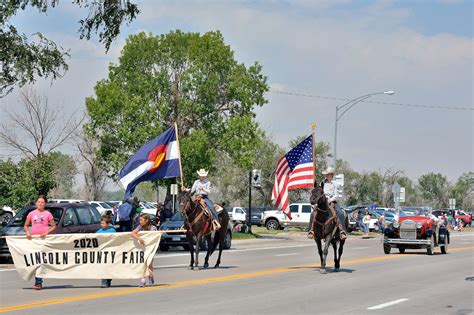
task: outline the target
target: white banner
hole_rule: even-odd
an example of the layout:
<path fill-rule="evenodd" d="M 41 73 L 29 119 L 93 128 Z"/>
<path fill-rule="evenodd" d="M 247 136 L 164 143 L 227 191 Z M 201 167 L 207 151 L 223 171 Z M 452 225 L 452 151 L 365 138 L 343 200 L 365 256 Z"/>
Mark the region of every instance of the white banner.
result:
<path fill-rule="evenodd" d="M 141 245 L 133 238 L 131 233 L 89 234 L 55 234 L 44 237 L 34 236 L 29 240 L 24 236 L 7 236 L 7 241 L 17 272 L 24 280 L 28 280 L 35 276 L 45 278 L 70 279 L 137 279 L 147 276 L 149 272 L 147 266 L 151 264 L 158 247 L 162 233 L 154 231 L 138 232 L 146 246 Z"/>

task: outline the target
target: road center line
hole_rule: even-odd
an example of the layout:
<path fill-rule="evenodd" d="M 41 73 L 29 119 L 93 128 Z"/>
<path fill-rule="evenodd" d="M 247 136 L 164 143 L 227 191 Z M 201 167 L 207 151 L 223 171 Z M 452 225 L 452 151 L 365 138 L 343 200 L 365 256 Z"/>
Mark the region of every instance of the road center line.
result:
<path fill-rule="evenodd" d="M 303 270 L 311 268 L 318 268 L 318 265 L 308 265 L 304 266 L 275 268 L 263 270 L 255 272 L 218 277 L 180 282 L 169 284 L 159 285 L 141 288 L 120 289 L 118 290 L 83 295 L 79 295 L 62 298 L 41 301 L 4 307 L 0 308 L 0 313 L 33 308 L 82 301 L 109 297 L 126 295 L 158 290 L 214 283 L 218 283 L 237 280 L 261 277 L 276 274 L 287 273 L 293 271 Z M 399 259 L 403 257 L 410 257 L 414 258 L 417 256 L 402 254 L 396 255 L 388 255 L 348 260 L 344 260 L 340 263 L 346 265 L 361 263 L 380 261 L 395 259 Z M 449 249 L 452 251 L 461 251 L 474 250 L 474 246 L 469 247 L 457 248 Z"/>
<path fill-rule="evenodd" d="M 283 254 L 275 255 L 275 257 L 280 257 L 291 256 L 298 255 L 301 253 L 290 253 L 286 254 Z"/>
<path fill-rule="evenodd" d="M 384 308 L 404 302 L 409 300 L 407 298 L 403 298 L 401 299 L 400 299 L 385 303 L 374 306 L 367 308 L 367 310 L 376 310 Z"/>

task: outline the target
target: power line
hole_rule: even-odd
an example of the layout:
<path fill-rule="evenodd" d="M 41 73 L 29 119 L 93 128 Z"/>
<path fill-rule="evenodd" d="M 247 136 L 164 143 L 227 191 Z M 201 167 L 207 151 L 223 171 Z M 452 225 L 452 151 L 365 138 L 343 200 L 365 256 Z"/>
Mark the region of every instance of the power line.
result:
<path fill-rule="evenodd" d="M 474 108 L 462 107 L 435 106 L 433 105 L 424 105 L 404 103 L 383 102 L 377 101 L 371 101 L 365 100 L 361 102 L 369 103 L 389 105 L 400 106 L 410 107 L 431 108 L 437 109 L 460 110 L 467 110 L 474 111 Z M 349 101 L 352 99 L 344 98 L 330 97 L 326 96 L 314 95 L 298 93 L 274 90 L 270 90 L 269 93 L 281 94 L 293 96 L 305 97 L 323 99 L 343 101 Z"/>

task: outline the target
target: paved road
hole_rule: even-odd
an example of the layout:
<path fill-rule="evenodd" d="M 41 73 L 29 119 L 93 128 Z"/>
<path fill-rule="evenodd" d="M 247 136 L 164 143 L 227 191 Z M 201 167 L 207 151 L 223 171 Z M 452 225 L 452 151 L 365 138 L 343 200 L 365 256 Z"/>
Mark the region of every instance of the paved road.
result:
<path fill-rule="evenodd" d="M 368 239 L 352 238 L 347 242 L 341 272 L 323 275 L 318 272 L 318 259 L 314 243 L 301 237 L 282 240 L 258 240 L 251 242 L 234 242 L 233 249 L 224 252 L 222 268 L 194 271 L 187 270 L 189 256 L 182 252 L 158 253 L 155 258 L 155 274 L 158 283 L 155 287 L 137 288 L 137 281 L 124 281 L 114 280 L 112 289 L 99 289 L 99 281 L 87 280 L 45 280 L 46 289 L 38 292 L 30 290 L 31 283 L 23 282 L 13 270 L 0 271 L 0 311 L 9 311 L 14 314 L 150 314 L 154 313 L 207 314 L 315 314 L 428 314 L 474 314 L 474 234 L 457 234 L 452 239 L 449 255 L 427 256 L 424 251 L 412 251 L 404 255 L 397 254 L 383 255 L 380 239 Z"/>

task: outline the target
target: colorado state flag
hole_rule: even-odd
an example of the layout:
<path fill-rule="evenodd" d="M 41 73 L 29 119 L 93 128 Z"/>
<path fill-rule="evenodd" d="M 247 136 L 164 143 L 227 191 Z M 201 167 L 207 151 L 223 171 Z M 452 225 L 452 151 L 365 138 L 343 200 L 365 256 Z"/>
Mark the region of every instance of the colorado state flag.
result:
<path fill-rule="evenodd" d="M 163 133 L 140 148 L 136 154 L 130 159 L 122 169 L 119 174 L 120 182 L 126 190 L 125 196 L 128 198 L 133 194 L 137 185 L 141 182 L 165 178 L 180 177 L 179 165 L 180 153 L 179 155 L 178 143 L 176 139 L 176 131 L 173 126 Z"/>

